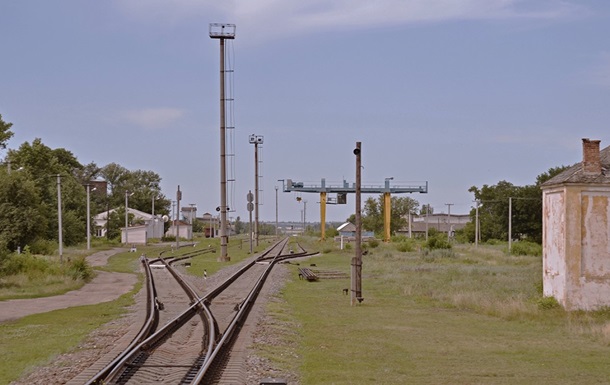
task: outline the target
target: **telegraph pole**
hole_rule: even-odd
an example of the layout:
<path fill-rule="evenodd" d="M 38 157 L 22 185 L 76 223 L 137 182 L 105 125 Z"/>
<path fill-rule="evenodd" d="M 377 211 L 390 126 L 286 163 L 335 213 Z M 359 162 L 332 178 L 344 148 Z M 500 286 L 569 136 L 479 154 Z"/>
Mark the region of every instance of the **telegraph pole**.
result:
<path fill-rule="evenodd" d="M 275 201 L 276 206 L 275 209 L 275 220 L 276 224 L 275 235 L 277 238 L 278 234 L 278 194 L 278 186 L 275 186 L 275 194 L 276 192 Z"/>
<path fill-rule="evenodd" d="M 58 237 L 59 249 L 60 263 L 63 264 L 63 241 L 62 218 L 62 214 L 61 191 L 61 175 L 57 174 L 57 185 L 58 207 Z"/>
<path fill-rule="evenodd" d="M 356 142 L 356 147 L 353 152 L 356 157 L 356 182 L 355 203 L 356 207 L 355 216 L 356 235 L 355 246 L 355 255 L 352 259 L 351 266 L 351 305 L 353 306 L 359 303 L 363 300 L 361 288 L 362 253 L 361 246 L 362 237 L 361 224 L 361 142 Z"/>
<path fill-rule="evenodd" d="M 452 203 L 446 203 L 447 207 L 448 205 L 447 225 L 447 240 L 450 241 L 451 226 L 450 223 L 450 209 L 452 205 L 455 205 Z"/>
<path fill-rule="evenodd" d="M 474 202 L 476 203 L 475 210 L 475 247 L 478 247 L 479 235 L 480 230 L 479 227 L 479 201 L 477 200 Z"/>
<path fill-rule="evenodd" d="M 512 245 L 512 197 L 509 197 L 509 201 L 508 222 L 508 250 L 509 254 L 511 253 Z"/>
<path fill-rule="evenodd" d="M 253 252 L 253 233 L 252 220 L 253 202 L 252 204 L 253 199 L 253 195 L 250 189 L 247 195 L 247 210 L 249 213 L 249 236 L 250 254 L 254 253 Z"/>
<path fill-rule="evenodd" d="M 180 186 L 178 185 L 176 196 L 177 207 L 176 211 L 176 215 L 177 219 L 175 223 L 176 225 L 175 229 L 176 233 L 176 249 L 178 250 L 180 246 L 179 240 L 180 236 L 180 232 L 179 231 L 180 227 L 179 222 L 180 224 L 180 201 L 182 198 L 182 193 L 180 189 Z"/>

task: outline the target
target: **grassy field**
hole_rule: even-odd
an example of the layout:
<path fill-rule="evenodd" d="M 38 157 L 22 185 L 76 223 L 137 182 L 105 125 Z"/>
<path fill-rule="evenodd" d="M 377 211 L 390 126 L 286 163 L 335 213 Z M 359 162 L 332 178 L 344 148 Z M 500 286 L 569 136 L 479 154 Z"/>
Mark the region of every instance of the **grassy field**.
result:
<path fill-rule="evenodd" d="M 370 248 L 363 258 L 362 284 L 364 303 L 352 307 L 343 290 L 350 287 L 349 279 L 332 279 L 309 282 L 298 279 L 298 266 L 290 264 L 292 279 L 268 308 L 277 321 L 272 324 L 283 342 L 280 346 L 258 346 L 259 351 L 281 367 L 299 373 L 302 384 L 603 384 L 610 382 L 610 311 L 565 313 L 554 301 L 541 297 L 541 257 L 507 255 L 501 246 L 456 246 L 450 250 L 400 252 L 396 244 L 382 244 Z M 17 321 L 0 325 L 0 357 L 0 383 L 8 383 L 29 369 L 47 363 L 57 355 L 75 348 L 91 331 L 123 313 L 132 300 L 132 292 L 117 300 L 101 305 L 79 307 L 26 317 Z M 340 250 L 331 242 L 322 243 L 312 239 L 298 239 L 309 251 L 320 250 L 324 253 L 299 263 L 315 269 L 349 273 L 353 250 Z M 218 239 L 201 241 L 196 248 L 216 247 L 216 253 L 205 254 L 193 259 L 189 272 L 200 277 L 205 269 L 210 275 L 227 264 L 218 262 Z M 135 271 L 138 257 L 142 252 L 151 257 L 158 255 L 164 246 L 152 245 L 135 253 L 122 253 L 111 258 L 106 269 L 113 271 Z M 248 241 L 233 238 L 229 244 L 230 263 L 238 263 L 250 255 Z M 262 240 L 255 252 L 260 252 L 269 245 L 270 240 Z M 166 255 L 178 255 L 194 249 L 182 248 Z"/>
<path fill-rule="evenodd" d="M 298 279 L 297 266 L 291 265 L 293 279 L 269 309 L 280 320 L 291 326 L 278 329 L 285 340 L 284 348 L 258 347 L 262 353 L 287 369 L 299 371 L 303 384 L 602 384 L 610 382 L 610 311 L 566 313 L 553 302 L 541 297 L 541 257 L 509 256 L 497 248 L 459 246 L 450 251 L 400 253 L 395 246 L 382 244 L 363 257 L 363 303 L 352 307 L 342 289 L 350 287 L 349 279 L 337 279 L 309 282 Z M 307 248 L 327 251 L 300 264 L 315 264 L 314 269 L 349 272 L 353 251 L 337 251 L 334 245 L 311 243 Z"/>

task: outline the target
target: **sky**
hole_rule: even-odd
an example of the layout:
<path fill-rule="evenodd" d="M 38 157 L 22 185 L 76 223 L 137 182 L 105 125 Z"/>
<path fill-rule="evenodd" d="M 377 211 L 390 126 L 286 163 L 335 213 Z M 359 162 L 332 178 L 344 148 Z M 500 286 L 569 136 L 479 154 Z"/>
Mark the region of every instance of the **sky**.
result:
<path fill-rule="evenodd" d="M 304 204 L 296 200 L 297 194 L 282 192 L 282 178 L 314 185 L 354 182 L 356 173 L 354 150 L 357 141 L 362 143 L 362 184 L 380 186 L 391 176 L 391 186 L 428 184 L 428 194 L 404 194 L 441 212 L 468 214 L 475 198 L 467 189 L 506 180 L 516 185 L 534 184 L 537 176 L 552 167 L 574 164 L 582 159 L 581 138 L 600 139 L 602 148 L 610 144 L 610 2 L 603 0 L 259 0 L 208 1 L 204 0 L 117 0 L 95 1 L 65 0 L 0 0 L 0 113 L 4 121 L 13 123 L 14 136 L 7 145 L 14 149 L 39 137 L 46 146 L 70 150 L 83 165 L 94 161 L 99 167 L 114 162 L 130 170 L 149 170 L 160 174 L 163 193 L 172 199 L 179 184 L 184 196 L 181 205 L 196 204 L 199 215 L 214 211 L 220 203 L 220 119 L 219 40 L 209 38 L 209 23 L 235 23 L 235 40 L 227 41 L 228 63 L 233 71 L 228 89 L 233 100 L 231 118 L 235 127 L 228 139 L 230 156 L 229 175 L 235 182 L 229 192 L 230 217 L 247 220 L 246 193 L 254 188 L 254 146 L 247 141 L 251 133 L 264 137 L 259 155 L 261 221 L 275 221 L 275 189 L 278 185 L 279 221 L 300 221 Z M 327 221 L 342 221 L 355 211 L 354 196 L 349 194 L 347 205 L 328 205 Z M 307 203 L 307 221 L 319 221 L 319 194 L 300 194 Z"/>

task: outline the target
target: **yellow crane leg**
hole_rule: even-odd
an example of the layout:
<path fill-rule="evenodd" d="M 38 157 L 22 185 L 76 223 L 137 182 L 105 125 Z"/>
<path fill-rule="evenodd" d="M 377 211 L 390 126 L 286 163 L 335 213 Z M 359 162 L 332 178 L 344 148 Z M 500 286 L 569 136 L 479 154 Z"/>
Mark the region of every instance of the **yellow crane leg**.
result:
<path fill-rule="evenodd" d="M 325 192 L 320 192 L 320 209 L 321 231 L 321 240 L 325 240 L 325 225 L 326 209 L 327 193 Z"/>
<path fill-rule="evenodd" d="M 384 242 L 390 242 L 390 234 L 391 212 L 391 197 L 390 193 L 385 192 L 387 193 L 384 193 Z"/>

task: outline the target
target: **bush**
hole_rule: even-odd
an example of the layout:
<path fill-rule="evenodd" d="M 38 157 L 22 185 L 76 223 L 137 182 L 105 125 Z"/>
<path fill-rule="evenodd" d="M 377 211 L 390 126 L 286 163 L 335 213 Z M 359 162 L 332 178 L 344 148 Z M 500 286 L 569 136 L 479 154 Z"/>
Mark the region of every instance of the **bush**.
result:
<path fill-rule="evenodd" d="M 453 247 L 452 246 L 444 237 L 440 236 L 436 236 L 434 237 L 430 237 L 426 243 L 425 242 L 425 247 L 430 250 L 441 249 L 450 249 Z"/>
<path fill-rule="evenodd" d="M 424 248 L 421 253 L 421 255 L 424 261 L 429 263 L 437 261 L 438 259 L 449 258 L 454 258 L 457 256 L 452 249 L 436 249 L 432 250 Z"/>
<path fill-rule="evenodd" d="M 33 254 L 48 255 L 54 255 L 57 245 L 55 241 L 41 239 L 37 239 L 29 245 L 29 249 Z"/>
<path fill-rule="evenodd" d="M 43 258 L 32 255 L 29 251 L 29 247 L 27 245 L 23 254 L 13 254 L 4 259 L 0 268 L 0 276 L 4 276 L 15 275 L 23 273 L 32 278 L 42 275 L 52 270 L 50 262 Z"/>
<path fill-rule="evenodd" d="M 537 302 L 538 307 L 543 310 L 546 310 L 560 308 L 561 306 L 555 297 L 549 296 L 548 297 L 544 297 L 540 298 Z"/>
<path fill-rule="evenodd" d="M 379 246 L 379 240 L 375 239 L 376 238 L 372 238 L 368 240 L 368 244 L 371 248 L 375 248 Z"/>
<path fill-rule="evenodd" d="M 401 242 L 396 244 L 396 249 L 401 252 L 411 252 L 415 250 L 415 241 L 414 241 L 410 239 L 405 239 Z"/>
<path fill-rule="evenodd" d="M 511 248 L 511 255 L 518 255 L 522 256 L 526 255 L 533 256 L 542 256 L 542 246 L 536 243 L 527 241 L 520 241 L 512 243 Z"/>
<path fill-rule="evenodd" d="M 66 274 L 74 280 L 82 280 L 88 282 L 92 279 L 94 274 L 92 269 L 87 263 L 84 257 L 79 257 L 68 262 L 66 269 Z"/>

